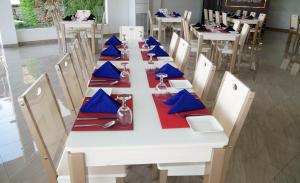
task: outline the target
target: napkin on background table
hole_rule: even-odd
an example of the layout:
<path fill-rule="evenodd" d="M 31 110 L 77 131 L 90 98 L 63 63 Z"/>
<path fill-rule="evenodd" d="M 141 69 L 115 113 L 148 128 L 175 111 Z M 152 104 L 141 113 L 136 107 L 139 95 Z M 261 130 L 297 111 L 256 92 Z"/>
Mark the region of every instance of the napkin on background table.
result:
<path fill-rule="evenodd" d="M 147 41 L 146 41 L 149 46 L 155 45 L 153 46 L 159 45 L 161 44 L 156 40 L 156 39 L 151 36 L 150 36 Z"/>
<path fill-rule="evenodd" d="M 156 74 L 160 73 L 164 73 L 168 75 L 166 78 L 176 78 L 181 77 L 185 74 L 179 70 L 168 63 L 166 64 L 156 71 Z"/>
<path fill-rule="evenodd" d="M 161 12 L 157 12 L 155 15 L 159 17 L 167 17 Z"/>
<path fill-rule="evenodd" d="M 196 29 L 197 31 L 204 32 L 209 32 L 209 31 L 205 26 L 201 25 L 200 27 Z"/>
<path fill-rule="evenodd" d="M 111 56 L 120 57 L 121 55 L 121 51 L 116 48 L 115 46 L 111 45 L 100 53 L 102 54 L 100 55 L 105 56 Z"/>
<path fill-rule="evenodd" d="M 151 50 L 147 53 L 153 53 L 156 55 L 154 56 L 161 57 L 166 57 L 170 55 L 165 51 L 158 45 L 156 46 Z"/>
<path fill-rule="evenodd" d="M 224 31 L 229 32 L 231 31 L 235 31 L 232 26 L 228 26 L 225 30 L 224 28 Z"/>
<path fill-rule="evenodd" d="M 92 14 L 86 19 L 89 20 L 96 20 L 96 17 Z"/>
<path fill-rule="evenodd" d="M 111 62 L 107 61 L 108 62 L 105 62 L 102 66 L 95 70 L 93 74 L 91 74 L 95 77 L 102 78 L 111 78 L 120 80 L 120 73 L 121 73 Z"/>
<path fill-rule="evenodd" d="M 74 17 L 74 15 L 68 15 L 70 16 L 66 16 L 66 17 L 62 19 L 65 21 L 72 21 L 72 17 Z"/>
<path fill-rule="evenodd" d="M 83 105 L 80 110 L 80 112 L 93 113 L 117 113 L 118 108 L 119 106 L 118 102 L 113 99 L 108 95 L 101 89 L 99 89 L 88 101 L 88 102 Z"/>
<path fill-rule="evenodd" d="M 181 15 L 181 14 L 177 12 L 173 12 L 172 15 L 174 17 L 180 17 Z"/>
<path fill-rule="evenodd" d="M 226 27 L 227 26 L 223 23 L 220 23 L 221 28 L 222 27 Z"/>
<path fill-rule="evenodd" d="M 184 112 L 201 109 L 205 109 L 205 107 L 200 100 L 197 99 L 185 89 L 163 102 L 168 105 L 173 105 L 169 111 L 168 114 L 172 114 L 180 112 Z"/>
<path fill-rule="evenodd" d="M 113 35 L 113 36 L 108 39 L 105 43 L 105 45 L 109 45 L 118 46 L 122 44 L 122 43 L 117 37 Z"/>

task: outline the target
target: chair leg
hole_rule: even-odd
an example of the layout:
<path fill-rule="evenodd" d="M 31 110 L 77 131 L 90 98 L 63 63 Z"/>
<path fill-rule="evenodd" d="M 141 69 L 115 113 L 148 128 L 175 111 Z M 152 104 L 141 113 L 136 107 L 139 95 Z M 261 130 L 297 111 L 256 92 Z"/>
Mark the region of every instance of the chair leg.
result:
<path fill-rule="evenodd" d="M 159 171 L 156 166 L 157 165 L 152 165 L 152 179 L 155 180 L 158 178 Z"/>
<path fill-rule="evenodd" d="M 122 178 L 118 178 L 116 179 L 116 183 L 126 183 L 125 178 L 123 176 Z"/>
<path fill-rule="evenodd" d="M 159 181 L 159 183 L 167 183 L 167 177 L 168 171 L 166 170 L 160 170 Z"/>

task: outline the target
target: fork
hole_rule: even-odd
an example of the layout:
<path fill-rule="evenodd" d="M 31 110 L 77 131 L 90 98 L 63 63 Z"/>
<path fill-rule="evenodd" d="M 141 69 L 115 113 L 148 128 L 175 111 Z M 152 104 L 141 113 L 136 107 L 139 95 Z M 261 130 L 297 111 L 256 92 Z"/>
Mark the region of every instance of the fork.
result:
<path fill-rule="evenodd" d="M 185 119 L 186 117 L 195 116 L 204 116 L 207 114 L 188 114 L 184 115 L 182 114 L 176 113 L 177 116 Z"/>

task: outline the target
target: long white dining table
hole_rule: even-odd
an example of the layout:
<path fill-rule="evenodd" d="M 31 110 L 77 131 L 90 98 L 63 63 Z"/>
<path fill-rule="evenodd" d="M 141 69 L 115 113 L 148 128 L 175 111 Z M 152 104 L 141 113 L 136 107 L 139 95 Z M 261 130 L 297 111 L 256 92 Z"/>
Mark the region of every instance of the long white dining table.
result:
<path fill-rule="evenodd" d="M 67 165 L 67 152 L 81 152 L 85 154 L 86 166 L 99 166 L 122 165 L 146 164 L 167 163 L 194 162 L 210 162 L 213 148 L 221 148 L 227 145 L 228 138 L 225 132 L 210 133 L 194 134 L 190 128 L 172 129 L 162 129 L 160 121 L 152 95 L 156 89 L 149 88 L 146 74 L 147 62 L 143 61 L 137 41 L 129 41 L 129 63 L 131 88 L 113 88 L 112 94 L 133 94 L 133 113 L 134 129 L 130 131 L 71 131 L 67 139 L 63 155 L 58 168 L 58 171 Z M 167 62 L 160 63 L 157 60 L 156 64 L 163 64 Z M 112 63 L 119 65 L 117 61 Z"/>

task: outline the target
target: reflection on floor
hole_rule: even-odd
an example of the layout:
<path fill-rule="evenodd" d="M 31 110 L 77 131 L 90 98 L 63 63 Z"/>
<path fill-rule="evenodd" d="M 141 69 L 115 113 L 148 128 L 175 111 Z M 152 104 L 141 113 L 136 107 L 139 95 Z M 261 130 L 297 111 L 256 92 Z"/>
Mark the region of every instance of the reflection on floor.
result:
<path fill-rule="evenodd" d="M 248 116 L 240 137 L 235 148 L 226 181 L 228 183 L 292 183 L 300 182 L 300 94 L 300 75 L 292 77 L 289 73 L 279 69 L 287 35 L 283 33 L 266 32 L 264 46 L 258 57 L 258 70 L 254 72 L 244 67 L 237 76 L 256 92 L 256 97 Z M 53 65 L 58 62 L 58 48 L 56 44 L 48 44 L 36 46 L 28 46 L 6 49 L 5 54 L 7 62 L 7 74 L 5 67 L 0 66 L 0 177 L 0 183 L 36 183 L 47 182 L 47 177 L 40 162 L 37 150 L 26 125 L 17 103 L 17 98 L 40 74 L 47 72 L 53 85 L 61 107 L 63 108 L 68 127 L 71 122 L 72 117 L 66 106 Z M 157 182 L 151 180 L 149 166 L 130 166 L 127 182 Z M 212 90 L 209 96 L 209 100 L 213 101 L 224 71 L 218 71 L 214 80 Z M 172 183 L 187 182 L 199 182 L 200 177 L 188 177 L 182 178 L 172 177 L 168 181 Z M 188 71 L 193 70 L 195 61 L 191 59 Z M 189 76 L 194 75 L 190 72 Z"/>

